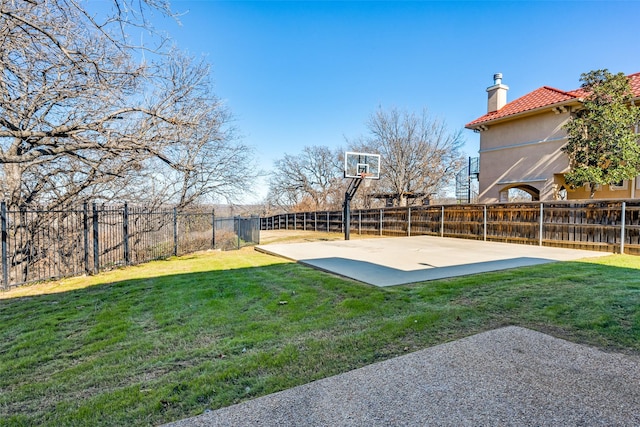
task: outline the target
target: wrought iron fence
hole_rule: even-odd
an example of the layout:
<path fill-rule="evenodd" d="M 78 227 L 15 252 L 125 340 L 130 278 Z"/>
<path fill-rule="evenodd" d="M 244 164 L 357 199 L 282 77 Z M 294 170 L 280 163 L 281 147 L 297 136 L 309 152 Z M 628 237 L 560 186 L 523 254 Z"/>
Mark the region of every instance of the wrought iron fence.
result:
<path fill-rule="evenodd" d="M 640 200 L 599 200 L 595 201 L 571 201 L 492 204 L 488 205 L 470 204 L 355 210 L 351 211 L 351 233 L 396 236 L 428 235 L 584 249 L 640 255 Z M 344 220 L 342 211 L 289 213 L 261 218 L 261 230 L 293 229 L 319 231 L 344 232 Z"/>
<path fill-rule="evenodd" d="M 86 274 L 94 274 L 100 271 L 208 249 L 230 250 L 259 243 L 259 218 L 217 218 L 212 210 L 195 210 L 183 211 L 132 206 L 99 206 L 95 204 L 55 211 L 33 208 L 8 209 L 3 201 L 0 205 L 1 246 L 1 288 L 5 290 L 11 287 L 35 281 Z"/>

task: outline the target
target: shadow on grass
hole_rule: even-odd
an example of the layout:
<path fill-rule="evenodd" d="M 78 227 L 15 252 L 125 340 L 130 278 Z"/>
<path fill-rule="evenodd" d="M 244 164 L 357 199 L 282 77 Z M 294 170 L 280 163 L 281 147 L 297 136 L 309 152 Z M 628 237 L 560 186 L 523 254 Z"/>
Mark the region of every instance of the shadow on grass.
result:
<path fill-rule="evenodd" d="M 298 264 L 284 263 L 133 279 L 50 295 L 0 300 L 0 390 L 0 418 L 15 424 L 86 425 L 124 425 L 157 424 L 201 413 L 206 408 L 214 409 L 346 371 L 381 360 L 504 325 L 518 325 L 552 333 L 560 337 L 611 349 L 640 352 L 640 280 L 637 269 L 616 265 L 614 261 L 556 263 L 383 289 L 349 281 Z M 197 256 L 188 262 L 200 262 Z"/>

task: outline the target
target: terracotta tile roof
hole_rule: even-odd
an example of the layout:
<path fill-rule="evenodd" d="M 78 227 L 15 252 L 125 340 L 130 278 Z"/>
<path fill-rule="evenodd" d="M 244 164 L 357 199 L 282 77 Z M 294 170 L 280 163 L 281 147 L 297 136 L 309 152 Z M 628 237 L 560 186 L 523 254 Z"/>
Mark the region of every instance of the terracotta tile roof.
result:
<path fill-rule="evenodd" d="M 640 72 L 628 76 L 632 91 L 635 97 L 640 97 Z"/>
<path fill-rule="evenodd" d="M 500 110 L 486 114 L 465 125 L 466 128 L 472 128 L 477 125 L 497 119 L 525 112 L 575 99 L 576 100 L 584 95 L 585 91 L 581 88 L 571 91 L 563 91 L 547 86 L 543 86 L 507 104 Z M 628 76 L 632 91 L 635 97 L 640 97 L 640 73 L 636 73 Z"/>

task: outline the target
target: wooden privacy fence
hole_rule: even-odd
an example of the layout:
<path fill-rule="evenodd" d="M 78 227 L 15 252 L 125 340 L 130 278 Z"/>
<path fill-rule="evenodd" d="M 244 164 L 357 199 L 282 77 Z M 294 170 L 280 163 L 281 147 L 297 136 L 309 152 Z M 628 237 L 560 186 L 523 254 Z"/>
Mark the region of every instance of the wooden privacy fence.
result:
<path fill-rule="evenodd" d="M 640 255 L 640 200 L 601 200 L 597 201 L 538 202 L 524 203 L 451 205 L 355 210 L 351 211 L 351 233 L 370 235 L 399 236 L 429 235 L 526 244 L 551 246 L 633 254 Z M 342 211 L 318 211 L 280 214 L 261 218 L 261 230 L 291 229 L 336 232 L 344 232 L 344 220 Z"/>
<path fill-rule="evenodd" d="M 123 205 L 113 206 L 84 205 L 55 211 L 33 208 L 8 209 L 6 202 L 0 202 L 1 245 L 0 260 L 2 289 L 30 282 L 86 274 L 91 274 L 117 267 L 209 249 L 236 249 L 242 246 L 259 243 L 259 218 L 217 218 L 212 209 L 181 211 L 174 208 L 153 208 Z"/>

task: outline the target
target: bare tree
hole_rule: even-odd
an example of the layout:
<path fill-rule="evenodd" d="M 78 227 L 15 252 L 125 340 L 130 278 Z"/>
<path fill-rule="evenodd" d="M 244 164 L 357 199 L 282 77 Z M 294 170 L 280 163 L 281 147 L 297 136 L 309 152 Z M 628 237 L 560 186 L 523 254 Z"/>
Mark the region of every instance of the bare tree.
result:
<path fill-rule="evenodd" d="M 213 93 L 208 65 L 182 54 L 168 43 L 167 38 L 150 32 L 148 13 L 172 14 L 163 0 L 112 0 L 113 13 L 105 16 L 88 13 L 80 0 L 0 0 L 0 191 L 10 210 L 22 212 L 25 205 L 38 205 L 37 215 L 16 215 L 7 232 L 22 236 L 10 255 L 12 271 L 24 270 L 47 257 L 51 248 L 34 246 L 34 234 L 45 227 L 57 227 L 64 218 L 54 221 L 49 213 L 60 208 L 86 201 L 111 202 L 144 202 L 152 206 L 169 203 L 183 207 L 200 201 L 221 198 L 232 200 L 241 194 L 256 173 L 251 150 L 236 138 L 229 112 Z M 130 31 L 144 32 L 155 37 L 145 47 L 131 44 Z"/>
<path fill-rule="evenodd" d="M 459 150 L 464 142 L 460 131 L 451 133 L 443 121 L 430 116 L 426 109 L 419 114 L 400 111 L 394 108 L 387 111 L 380 109 L 372 114 L 366 125 L 370 134 L 350 142 L 352 149 L 381 154 L 381 179 L 372 185 L 372 191 L 385 193 L 395 198 L 398 205 L 406 206 L 411 195 L 417 203 L 437 194 L 444 188 L 450 185 L 455 173 L 462 165 L 464 161 Z"/>
<path fill-rule="evenodd" d="M 150 196 L 149 177 L 160 176 L 155 193 L 164 202 L 191 203 L 203 196 L 221 196 L 227 198 L 242 190 L 255 169 L 250 161 L 250 150 L 230 137 L 228 113 L 213 93 L 209 79 L 209 67 L 171 49 L 150 51 L 151 60 L 141 60 L 137 47 L 130 44 L 126 30 L 134 25 L 146 28 L 145 5 L 149 4 L 168 14 L 167 4 L 161 1 L 131 2 L 114 0 L 114 14 L 100 21 L 88 13 L 74 0 L 23 1 L 19 0 L 0 0 L 0 158 L 3 197 L 12 205 L 39 204 L 51 207 L 89 199 L 129 200 L 136 195 Z M 166 40 L 161 38 L 156 47 L 165 45 Z"/>
<path fill-rule="evenodd" d="M 187 206 L 197 202 L 206 200 L 212 203 L 218 198 L 230 203 L 236 202 L 241 194 L 248 194 L 259 172 L 256 168 L 253 149 L 237 138 L 233 127 L 228 126 L 230 119 L 225 108 L 220 107 L 209 110 L 209 114 L 202 118 L 197 129 L 186 129 L 182 132 L 180 144 L 173 148 L 172 158 L 177 166 L 169 169 L 163 167 L 162 160 L 156 160 L 157 171 L 167 171 L 164 173 L 152 172 L 149 182 L 154 183 L 154 190 L 166 193 L 162 198 L 152 192 L 154 199 L 172 200 L 178 207 Z"/>
<path fill-rule="evenodd" d="M 285 154 L 283 158 L 276 161 L 269 184 L 269 192 L 268 199 L 270 203 L 285 209 L 312 210 L 337 209 L 342 201 L 342 170 L 337 152 L 323 146 L 309 146 L 304 148 L 300 154 L 296 155 Z"/>

